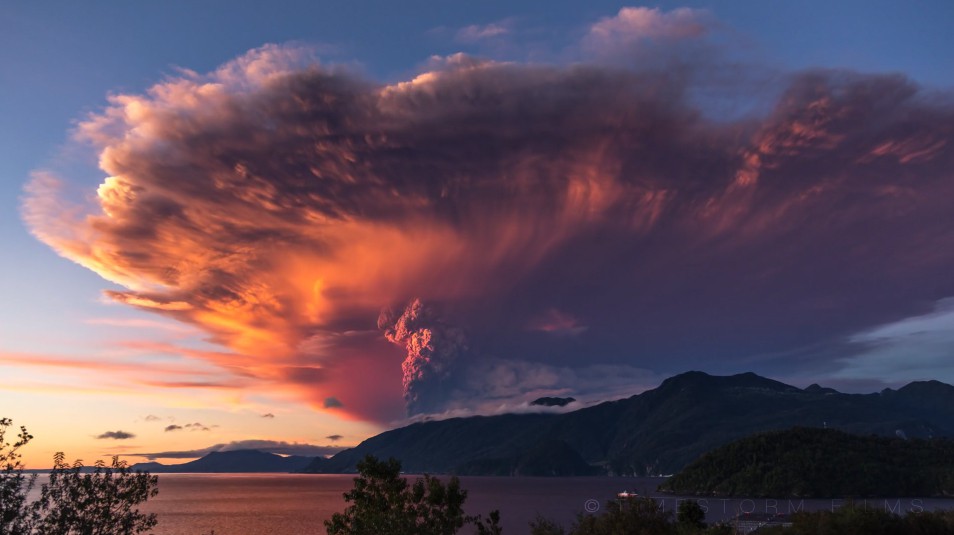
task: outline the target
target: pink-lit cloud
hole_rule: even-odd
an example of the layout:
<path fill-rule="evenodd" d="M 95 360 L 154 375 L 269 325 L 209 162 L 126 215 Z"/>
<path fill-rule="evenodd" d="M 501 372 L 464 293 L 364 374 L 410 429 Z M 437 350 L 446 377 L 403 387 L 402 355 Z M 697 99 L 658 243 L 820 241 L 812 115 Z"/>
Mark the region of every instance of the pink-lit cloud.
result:
<path fill-rule="evenodd" d="M 608 44 L 633 43 L 648 39 L 677 39 L 698 38 L 709 32 L 712 21 L 711 17 L 706 11 L 687 8 L 680 8 L 665 12 L 658 8 L 636 7 L 622 7 L 615 16 L 603 18 L 590 26 L 587 37 L 594 44 L 604 45 Z"/>
<path fill-rule="evenodd" d="M 604 62 L 642 67 L 671 68 L 686 62 L 699 63 L 707 61 L 710 55 L 711 39 L 718 29 L 717 22 L 708 11 L 688 8 L 680 8 L 665 12 L 658 8 L 636 7 L 622 7 L 615 16 L 602 18 L 589 26 L 579 48 L 589 57 Z"/>
<path fill-rule="evenodd" d="M 528 326 L 529 329 L 548 333 L 556 335 L 578 335 L 586 331 L 587 326 L 580 323 L 579 320 L 568 314 L 554 308 L 550 308 L 543 312 L 539 317 L 532 319 Z"/>
<path fill-rule="evenodd" d="M 458 42 L 465 43 L 473 43 L 491 39 L 499 38 L 512 32 L 513 20 L 509 19 L 482 25 L 475 24 L 466 26 L 456 31 L 455 38 Z"/>
<path fill-rule="evenodd" d="M 195 334 L 196 330 L 187 326 L 167 321 L 161 321 L 145 319 L 127 318 L 91 318 L 85 321 L 86 324 L 137 329 L 150 329 L 164 331 L 182 335 Z"/>
<path fill-rule="evenodd" d="M 140 360 L 85 357 L 75 357 L 30 353 L 8 352 L 0 351 L 0 365 L 8 365 L 33 368 L 57 368 L 87 371 L 93 373 L 101 372 L 110 375 L 126 375 L 130 376 L 141 375 L 147 367 L 152 377 L 175 377 L 188 378 L 217 377 L 223 375 L 215 370 L 179 362 L 148 362 Z"/>

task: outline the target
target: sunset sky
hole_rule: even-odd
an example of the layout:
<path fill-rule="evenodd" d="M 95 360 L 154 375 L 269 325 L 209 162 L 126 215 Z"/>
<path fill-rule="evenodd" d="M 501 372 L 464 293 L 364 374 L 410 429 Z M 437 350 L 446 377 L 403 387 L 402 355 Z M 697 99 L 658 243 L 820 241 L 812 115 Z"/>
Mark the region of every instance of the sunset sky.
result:
<path fill-rule="evenodd" d="M 753 1 L 628 4 L 609 2 L 5 2 L 0 8 L 0 292 L 0 414 L 28 427 L 37 438 L 25 453 L 30 467 L 48 466 L 55 450 L 88 462 L 113 454 L 178 463 L 216 449 L 261 448 L 280 453 L 327 454 L 415 418 L 522 411 L 539 395 L 571 395 L 586 403 L 635 394 L 690 368 L 723 375 L 747 370 L 801 386 L 816 382 L 851 392 L 870 392 L 924 378 L 954 382 L 954 9 L 950 1 Z"/>

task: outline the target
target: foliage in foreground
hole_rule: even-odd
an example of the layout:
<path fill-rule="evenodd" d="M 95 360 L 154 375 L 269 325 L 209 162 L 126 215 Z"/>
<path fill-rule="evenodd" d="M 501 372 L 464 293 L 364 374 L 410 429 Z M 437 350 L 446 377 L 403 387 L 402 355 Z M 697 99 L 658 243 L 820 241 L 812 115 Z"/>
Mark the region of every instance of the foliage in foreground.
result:
<path fill-rule="evenodd" d="M 34 487 L 36 475 L 28 477 L 24 475 L 19 450 L 29 442 L 33 437 L 27 432 L 26 428 L 21 426 L 15 442 L 10 443 L 6 437 L 7 431 L 12 425 L 12 420 L 5 418 L 0 418 L 0 535 L 10 535 L 24 533 L 28 533 L 31 528 L 32 515 L 27 500 L 27 493 Z"/>
<path fill-rule="evenodd" d="M 674 520 L 672 511 L 663 511 L 660 505 L 649 497 L 619 502 L 608 502 L 604 513 L 597 515 L 580 515 L 569 531 L 553 521 L 541 517 L 531 524 L 531 535 L 651 535 L 730 534 L 734 532 L 730 523 L 705 526 L 704 512 L 697 502 L 690 500 L 681 502 Z M 848 504 L 833 510 L 794 513 L 791 518 L 791 526 L 770 526 L 759 528 L 758 534 L 770 535 L 954 535 L 954 510 L 909 512 L 902 516 L 883 509 L 859 507 Z"/>
<path fill-rule="evenodd" d="M 0 535 L 133 535 L 148 531 L 157 524 L 156 514 L 143 514 L 135 507 L 158 494 L 158 478 L 147 473 L 131 472 L 125 463 L 114 456 L 109 466 L 99 460 L 90 473 L 84 473 L 82 462 L 67 464 L 62 453 L 56 454 L 48 482 L 40 486 L 40 498 L 30 503 L 27 495 L 35 486 L 36 476 L 25 476 L 19 450 L 33 438 L 22 425 L 15 441 L 9 442 L 6 435 L 13 422 L 3 417 L 0 421 Z"/>
<path fill-rule="evenodd" d="M 500 535 L 499 512 L 491 512 L 488 519 L 466 515 L 463 508 L 468 492 L 462 489 L 458 477 L 453 477 L 445 484 L 437 478 L 427 475 L 411 484 L 400 475 L 401 463 L 395 459 L 380 461 L 369 454 L 357 465 L 359 477 L 355 478 L 353 490 L 344 494 L 345 501 L 350 504 L 343 513 L 337 513 L 325 523 L 328 535 L 453 535 L 466 524 L 473 524 L 480 535 Z"/>

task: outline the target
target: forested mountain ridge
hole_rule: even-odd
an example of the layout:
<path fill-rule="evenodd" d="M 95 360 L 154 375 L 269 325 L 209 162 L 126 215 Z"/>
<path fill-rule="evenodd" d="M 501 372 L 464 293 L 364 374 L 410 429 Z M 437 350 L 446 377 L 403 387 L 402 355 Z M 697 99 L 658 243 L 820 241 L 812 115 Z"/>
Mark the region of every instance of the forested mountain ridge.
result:
<path fill-rule="evenodd" d="M 400 459 L 406 472 L 531 475 L 588 475 L 594 473 L 637 475 L 674 473 L 713 448 L 758 432 L 803 427 L 830 427 L 857 434 L 922 438 L 954 435 L 954 387 L 936 381 L 916 382 L 899 389 L 870 394 L 845 394 L 815 385 L 802 389 L 750 373 L 718 377 L 701 372 L 689 372 L 666 379 L 659 387 L 631 397 L 560 414 L 507 414 L 423 422 L 384 432 L 330 458 L 317 458 L 305 471 L 321 473 L 354 472 L 357 461 L 369 454 Z M 525 461 L 531 451 L 537 456 L 529 466 Z"/>
<path fill-rule="evenodd" d="M 794 428 L 789 430 L 761 433 L 732 442 L 707 453 L 661 485 L 660 490 L 680 495 L 717 496 L 828 498 L 858 497 L 941 496 L 954 496 L 954 441 L 948 438 L 927 440 L 855 435 L 832 429 Z"/>

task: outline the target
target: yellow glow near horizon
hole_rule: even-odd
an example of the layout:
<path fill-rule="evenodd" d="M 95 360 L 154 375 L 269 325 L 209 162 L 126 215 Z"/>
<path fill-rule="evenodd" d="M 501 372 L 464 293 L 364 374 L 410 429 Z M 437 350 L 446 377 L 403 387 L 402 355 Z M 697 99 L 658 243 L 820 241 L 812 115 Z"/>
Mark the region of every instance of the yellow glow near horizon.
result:
<path fill-rule="evenodd" d="M 227 375 L 210 376 L 214 371 L 206 361 L 167 358 L 159 362 L 112 357 L 95 361 L 69 356 L 35 355 L 0 351 L 0 370 L 5 380 L 0 389 L 0 417 L 12 418 L 15 428 L 24 425 L 35 438 L 22 451 L 24 463 L 28 468 L 49 468 L 56 452 L 64 452 L 69 461 L 80 459 L 87 465 L 119 454 L 131 464 L 147 460 L 130 453 L 198 450 L 218 444 L 255 439 L 328 446 L 352 445 L 380 431 L 380 427 L 372 424 L 342 420 L 333 413 L 316 410 L 292 393 L 265 383 L 251 392 Z M 134 435 L 127 439 L 96 438 L 105 433 L 118 431 Z M 178 386 L 172 386 L 180 374 L 184 379 L 193 378 L 197 386 L 191 387 L 186 379 Z M 171 464 L 185 462 L 188 458 L 161 458 L 157 459 Z M 327 440 L 328 435 L 343 435 L 341 442 Z M 180 425 L 183 429 L 165 431 L 169 425 Z M 202 427 L 186 428 L 186 424 L 202 423 Z M 202 385 L 203 376 L 210 379 L 208 386 Z M 163 374 L 168 374 L 169 382 L 162 383 Z"/>

